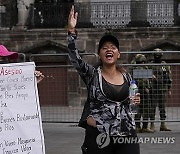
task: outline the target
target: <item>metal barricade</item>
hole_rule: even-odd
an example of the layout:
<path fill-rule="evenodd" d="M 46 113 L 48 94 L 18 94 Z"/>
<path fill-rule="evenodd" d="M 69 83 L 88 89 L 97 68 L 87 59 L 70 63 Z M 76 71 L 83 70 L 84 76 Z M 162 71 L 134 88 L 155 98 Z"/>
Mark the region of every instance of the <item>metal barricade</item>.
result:
<path fill-rule="evenodd" d="M 180 104 L 179 102 L 180 98 L 179 94 L 180 88 L 180 79 L 179 81 L 180 75 L 180 63 L 168 63 L 162 64 L 132 64 L 128 65 L 128 69 L 130 70 L 133 79 L 137 82 L 141 96 L 141 103 L 139 106 L 140 117 L 140 121 L 150 121 L 161 122 L 159 121 L 175 122 L 180 121 L 179 119 L 180 115 L 179 116 L 180 110 Z M 144 115 L 148 115 L 148 119 L 146 120 L 142 119 Z M 167 69 L 170 69 L 169 75 L 168 77 Z"/>
<path fill-rule="evenodd" d="M 60 63 L 47 64 L 37 65 L 36 69 L 41 71 L 45 76 L 43 80 L 39 85 L 38 83 L 39 93 L 40 103 L 41 107 L 42 117 L 43 122 L 76 122 L 78 121 L 81 114 L 83 105 L 86 98 L 86 87 L 83 82 L 80 78 L 77 72 L 69 62 L 68 59 L 68 54 L 64 53 L 62 54 L 37 54 L 31 55 L 30 60 L 36 60 L 38 56 L 39 58 L 46 57 L 45 59 L 55 57 L 60 57 L 60 60 L 62 60 L 62 57 L 68 61 L 65 63 L 58 62 Z M 89 63 L 91 63 L 98 60 L 97 55 L 93 53 L 80 53 L 83 59 Z"/>
<path fill-rule="evenodd" d="M 37 69 L 41 71 L 45 75 L 45 79 L 38 85 L 41 109 L 43 122 L 58 122 L 65 123 L 63 122 L 72 123 L 72 122 L 76 123 L 79 121 L 87 94 L 86 87 L 85 85 L 72 65 L 67 62 L 66 64 L 46 65 L 37 65 Z M 180 97 L 179 93 L 180 89 L 180 63 L 172 63 L 154 64 L 150 62 L 146 64 L 120 64 L 124 67 L 131 73 L 133 78 L 137 81 L 140 93 L 143 89 L 140 84 L 141 80 L 148 80 L 150 88 L 148 86 L 149 95 L 147 99 L 143 92 L 142 91 L 141 97 L 141 103 L 146 104 L 142 107 L 144 108 L 144 112 L 148 112 L 150 116 L 155 114 L 155 119 L 149 117 L 147 121 L 153 121 L 158 122 L 162 120 L 162 116 L 165 115 L 163 120 L 169 122 L 180 122 Z M 171 72 L 171 85 L 166 85 L 169 81 L 168 77 L 162 72 L 158 72 L 158 68 L 165 68 L 169 67 Z M 139 52 L 121 52 L 122 56 L 126 56 L 123 54 L 130 54 L 129 57 L 134 57 L 133 54 L 141 53 L 146 54 L 152 54 L 152 51 L 141 51 Z M 162 73 L 161 81 L 157 81 L 157 84 L 153 83 L 155 79 L 155 72 Z M 94 56 L 92 60 L 96 59 L 96 63 L 98 59 L 96 54 L 89 54 L 81 54 L 86 61 L 89 56 Z M 37 56 L 50 56 L 66 56 L 69 54 L 59 54 L 53 55 L 32 55 L 31 58 L 32 59 Z M 179 54 L 179 51 L 169 52 L 166 51 L 166 53 L 175 53 Z M 145 67 L 147 68 L 142 70 L 137 67 Z M 163 106 L 164 104 L 165 110 L 165 114 L 162 110 Z M 160 96 L 162 93 L 162 91 L 164 97 Z M 140 121 L 143 121 L 142 117 Z"/>

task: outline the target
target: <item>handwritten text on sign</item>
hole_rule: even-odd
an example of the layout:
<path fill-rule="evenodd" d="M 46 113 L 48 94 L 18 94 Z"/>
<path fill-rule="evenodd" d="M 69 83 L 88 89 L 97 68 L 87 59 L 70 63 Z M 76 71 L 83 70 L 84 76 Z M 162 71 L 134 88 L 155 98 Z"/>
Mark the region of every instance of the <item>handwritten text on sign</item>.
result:
<path fill-rule="evenodd" d="M 0 65 L 0 154 L 45 154 L 44 142 L 44 138 L 42 128 L 40 109 L 39 102 L 37 86 L 36 80 L 34 75 L 35 67 L 34 62 L 27 62 L 25 63 L 4 64 Z"/>

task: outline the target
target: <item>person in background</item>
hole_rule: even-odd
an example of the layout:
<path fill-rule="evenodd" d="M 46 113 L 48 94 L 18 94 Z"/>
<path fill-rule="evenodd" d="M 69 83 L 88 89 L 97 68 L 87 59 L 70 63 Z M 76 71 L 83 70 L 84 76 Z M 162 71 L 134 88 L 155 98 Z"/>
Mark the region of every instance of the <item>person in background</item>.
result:
<path fill-rule="evenodd" d="M 138 112 L 139 113 L 135 114 L 136 132 L 139 133 L 153 133 L 154 131 L 148 128 L 148 123 L 150 112 L 150 106 L 149 95 L 150 83 L 149 79 L 144 77 L 145 78 L 140 77 L 135 79 L 137 83 L 141 99 L 141 102 L 139 106 L 138 107 Z M 148 61 L 147 60 L 144 54 L 136 54 L 136 55 L 132 61 L 131 63 L 134 64 L 144 64 Z M 134 69 L 132 70 L 136 69 L 141 70 L 148 69 L 148 66 L 142 66 L 138 65 L 132 68 Z M 142 126 L 141 125 L 140 120 L 141 122 L 141 116 L 143 121 Z"/>
<path fill-rule="evenodd" d="M 171 71 L 169 66 L 165 65 L 159 65 L 157 66 L 152 66 L 153 71 L 152 88 L 150 91 L 151 91 L 151 101 L 152 99 L 151 107 L 152 111 L 151 112 L 150 118 L 152 122 L 151 123 L 150 129 L 155 131 L 155 125 L 153 121 L 155 120 L 156 107 L 158 106 L 159 110 L 161 123 L 160 126 L 160 131 L 171 131 L 165 124 L 164 120 L 166 119 L 166 100 L 167 94 L 171 95 L 171 90 L 170 92 L 172 82 L 171 75 Z M 162 64 L 166 64 L 166 62 L 164 61 L 162 61 L 162 55 L 163 57 L 162 49 L 157 48 L 153 50 L 156 51 L 153 55 L 154 57 L 154 61 L 153 59 L 152 63 Z"/>
<path fill-rule="evenodd" d="M 129 87 L 131 79 L 129 74 L 121 67 L 117 65 L 117 62 L 120 57 L 119 45 L 119 41 L 115 36 L 108 34 L 105 35 L 100 39 L 98 49 L 98 54 L 102 65 L 96 68 L 91 65 L 84 62 L 80 56 L 76 45 L 77 33 L 76 29 L 77 19 L 78 13 L 74 11 L 74 6 L 72 6 L 69 16 L 68 23 L 68 46 L 69 58 L 74 67 L 76 68 L 83 81 L 84 81 L 87 87 L 88 93 L 87 99 L 82 115 L 79 126 L 83 126 L 86 129 L 85 134 L 85 139 L 82 148 L 83 154 L 115 154 L 119 153 L 136 154 L 140 154 L 139 145 L 137 142 L 129 143 L 113 143 L 113 137 L 119 138 L 118 137 L 122 138 L 133 139 L 133 142 L 137 136 L 135 130 L 135 123 L 131 113 L 130 114 L 129 95 Z M 140 94 L 138 93 L 133 100 L 135 104 L 140 104 Z M 102 143 L 102 138 L 104 134 L 106 137 L 106 144 Z"/>
<path fill-rule="evenodd" d="M 7 50 L 7 49 L 4 45 L 0 45 L 0 64 L 6 64 L 10 62 L 11 61 L 15 62 L 16 60 L 17 62 L 18 57 L 18 53 L 16 52 L 12 52 Z M 35 71 L 35 75 L 37 79 L 37 83 L 41 82 L 43 80 L 44 76 L 40 71 L 36 70 Z"/>

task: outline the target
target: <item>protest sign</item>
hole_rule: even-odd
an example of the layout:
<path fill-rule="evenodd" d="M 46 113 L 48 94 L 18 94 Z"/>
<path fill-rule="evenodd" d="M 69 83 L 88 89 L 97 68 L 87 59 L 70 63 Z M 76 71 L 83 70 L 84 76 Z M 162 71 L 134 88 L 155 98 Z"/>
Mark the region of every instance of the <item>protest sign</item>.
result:
<path fill-rule="evenodd" d="M 21 63 L 1 64 L 0 67 L 0 154 L 45 154 L 44 138 L 43 134 L 41 117 L 36 77 L 34 76 L 35 66 L 34 62 L 24 62 L 26 63 Z"/>

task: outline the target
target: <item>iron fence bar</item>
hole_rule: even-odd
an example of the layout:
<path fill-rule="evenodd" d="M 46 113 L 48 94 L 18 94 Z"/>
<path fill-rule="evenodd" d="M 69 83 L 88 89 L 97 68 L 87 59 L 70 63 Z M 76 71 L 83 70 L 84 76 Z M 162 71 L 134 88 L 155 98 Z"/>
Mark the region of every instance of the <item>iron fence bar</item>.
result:
<path fill-rule="evenodd" d="M 45 120 L 47 121 L 43 120 L 42 122 L 45 123 L 78 123 L 78 121 L 56 121 L 58 120 L 53 121 L 49 121 Z M 136 120 L 136 122 L 153 122 L 158 123 L 162 122 L 162 120 Z M 180 120 L 163 120 L 164 123 L 165 122 L 169 122 L 167 123 L 171 122 L 169 123 L 173 122 L 171 123 L 176 122 L 180 122 Z"/>
<path fill-rule="evenodd" d="M 50 68 L 59 68 L 57 67 L 66 68 L 73 68 L 73 65 L 53 65 L 45 66 L 47 65 L 43 66 L 44 65 L 40 66 L 35 66 L 38 68 L 45 68 L 43 67 Z"/>
<path fill-rule="evenodd" d="M 175 66 L 180 65 L 180 63 L 146 63 L 144 64 L 121 64 L 119 65 L 126 66 L 170 66 L 168 65 Z"/>
<path fill-rule="evenodd" d="M 23 53 L 18 53 L 19 55 L 23 57 L 22 61 L 23 60 L 24 63 L 26 60 L 26 55 Z"/>
<path fill-rule="evenodd" d="M 77 125 L 78 121 L 46 121 L 42 120 L 43 123 L 76 123 Z"/>
<path fill-rule="evenodd" d="M 123 51 L 119 53 L 123 54 L 150 54 L 157 53 L 157 51 Z M 161 53 L 176 53 L 180 54 L 180 51 L 161 51 Z"/>
<path fill-rule="evenodd" d="M 180 122 L 180 120 L 134 120 L 137 122 L 163 122 L 161 121 L 166 122 Z"/>
<path fill-rule="evenodd" d="M 57 54 L 31 54 L 30 58 L 34 56 L 42 56 L 40 57 L 45 56 L 67 56 L 70 54 L 66 53 L 61 53 Z M 98 54 L 94 53 L 78 53 L 81 55 L 91 55 L 98 56 Z"/>
<path fill-rule="evenodd" d="M 123 51 L 119 53 L 123 54 L 150 54 L 157 53 L 157 51 Z M 36 56 L 68 56 L 68 53 L 61 53 L 57 54 L 31 54 L 30 58 L 31 60 L 31 57 Z M 180 54 L 180 51 L 161 51 L 161 53 L 176 53 Z M 81 55 L 91 55 L 98 56 L 98 54 L 96 53 L 78 53 Z"/>
<path fill-rule="evenodd" d="M 122 66 L 133 66 L 131 67 L 136 66 L 179 66 L 180 64 L 180 63 L 167 63 L 161 64 L 163 63 L 159 64 L 161 63 L 157 64 L 159 63 L 148 63 L 144 64 L 119 64 Z M 45 67 L 50 68 L 56 68 L 60 67 L 65 68 L 63 67 L 67 68 L 65 67 L 72 68 L 73 68 L 73 65 L 52 65 L 46 66 L 48 65 L 42 66 L 44 65 L 40 66 L 36 66 L 36 67 L 41 68 Z"/>

